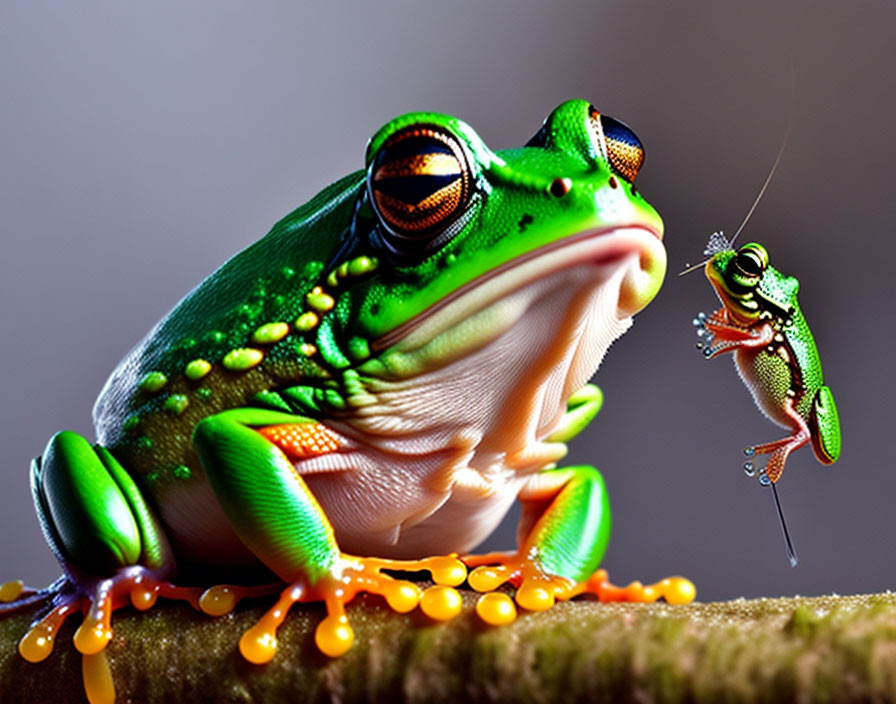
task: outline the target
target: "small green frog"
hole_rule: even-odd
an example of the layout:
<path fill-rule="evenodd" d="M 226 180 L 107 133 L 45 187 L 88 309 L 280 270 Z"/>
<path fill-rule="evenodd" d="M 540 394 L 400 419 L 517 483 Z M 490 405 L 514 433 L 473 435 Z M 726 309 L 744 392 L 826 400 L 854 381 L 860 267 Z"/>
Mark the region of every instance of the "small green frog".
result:
<path fill-rule="evenodd" d="M 818 350 L 797 299 L 799 284 L 796 278 L 783 274 L 770 265 L 768 251 L 760 244 L 753 242 L 734 250 L 721 233 L 713 233 L 706 253 L 712 255 L 705 265 L 705 272 L 723 306 L 709 317 L 701 313 L 694 322 L 703 341 L 698 344 L 706 358 L 733 351 L 736 368 L 759 408 L 771 420 L 792 432 L 785 438 L 745 449 L 745 455 L 769 454 L 767 467 L 758 473 L 761 484 L 774 484 L 781 478 L 789 453 L 811 441 L 817 459 L 824 464 L 833 464 L 841 453 L 841 437 L 838 413 L 831 390 L 824 384 Z M 743 465 L 749 476 L 756 473 L 752 459 Z"/>
<path fill-rule="evenodd" d="M 269 234 L 227 262 L 182 300 L 126 357 L 109 379 L 95 406 L 96 445 L 69 430 L 56 434 L 30 468 L 34 499 L 43 530 L 66 575 L 44 592 L 24 591 L 14 582 L 0 589 L 11 608 L 52 594 L 52 607 L 20 642 L 20 653 L 31 662 L 47 657 L 62 621 L 76 610 L 86 613 L 73 641 L 84 657 L 85 683 L 95 703 L 113 698 L 103 649 L 112 636 L 110 614 L 127 601 L 145 610 L 160 596 L 184 599 L 209 614 L 224 614 L 243 596 L 280 593 L 275 605 L 239 642 L 240 652 L 254 664 L 271 660 L 277 648 L 276 630 L 295 601 L 324 601 L 328 613 L 314 637 L 322 652 L 338 657 L 354 640 L 343 606 L 360 590 L 381 595 L 396 612 L 420 608 L 433 619 L 451 619 L 461 608 L 455 587 L 465 580 L 485 594 L 476 610 L 490 624 L 515 618 L 515 604 L 495 587 L 511 581 L 519 606 L 535 611 L 587 590 L 605 599 L 690 601 L 694 585 L 679 577 L 648 586 L 613 587 L 598 568 L 609 538 L 610 514 L 603 478 L 593 466 L 557 467 L 569 440 L 588 424 L 602 404 L 601 392 L 588 383 L 607 349 L 658 291 L 666 271 L 662 220 L 632 185 L 643 160 L 643 148 L 631 129 L 579 99 L 558 106 L 525 147 L 494 152 L 461 120 L 435 113 L 409 113 L 387 123 L 369 141 L 364 169 L 347 176 L 280 221 Z M 516 498 L 524 504 L 518 552 L 459 558 L 493 530 Z M 428 570 L 437 584 L 425 591 L 386 572 Z"/>

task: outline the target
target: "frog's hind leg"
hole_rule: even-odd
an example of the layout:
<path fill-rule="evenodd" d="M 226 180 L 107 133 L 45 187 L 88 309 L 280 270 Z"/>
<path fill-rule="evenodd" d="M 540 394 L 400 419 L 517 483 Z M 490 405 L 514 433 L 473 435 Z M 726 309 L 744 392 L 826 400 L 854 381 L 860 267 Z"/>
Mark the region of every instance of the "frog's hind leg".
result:
<path fill-rule="evenodd" d="M 565 600 L 586 592 L 594 594 L 602 601 L 654 601 L 662 597 L 672 603 L 688 603 L 695 595 L 693 584 L 684 578 L 674 577 L 646 586 L 636 582 L 622 588 L 609 584 L 605 570 L 597 570 L 609 540 L 610 524 L 609 502 L 602 476 L 593 466 L 579 466 L 545 471 L 533 477 L 520 494 L 523 511 L 518 533 L 518 549 L 516 553 L 496 553 L 462 558 L 469 567 L 476 567 L 468 577 L 469 584 L 477 591 L 490 592 L 507 581 L 517 587 L 516 603 L 527 610 L 537 611 L 549 608 L 557 599 Z M 480 599 L 477 611 L 485 621 L 498 624 L 507 621 L 508 603 L 497 594 L 487 595 Z"/>
<path fill-rule="evenodd" d="M 764 454 L 770 455 L 765 469 L 759 475 L 763 483 L 777 483 L 783 472 L 790 453 L 811 441 L 810 429 L 805 419 L 788 403 L 784 406 L 783 411 L 793 430 L 792 434 L 788 436 L 775 441 L 747 448 L 745 452 L 750 456 Z"/>
<path fill-rule="evenodd" d="M 273 658 L 277 647 L 276 631 L 292 604 L 299 601 L 325 601 L 328 614 L 315 631 L 315 640 L 321 651 L 330 656 L 342 655 L 352 645 L 353 635 L 343 608 L 358 592 L 365 591 L 383 595 L 393 610 L 406 613 L 420 604 L 426 614 L 438 619 L 447 619 L 460 612 L 460 596 L 451 588 L 463 582 L 467 574 L 463 563 L 451 556 L 412 561 L 388 560 L 347 555 L 339 549 L 330 522 L 292 462 L 338 451 L 342 438 L 315 420 L 289 413 L 253 408 L 231 409 L 199 421 L 194 431 L 193 443 L 212 488 L 241 541 L 287 585 L 276 604 L 240 639 L 239 650 L 250 662 L 263 663 Z M 429 571 L 437 585 L 422 595 L 414 583 L 394 579 L 382 570 Z"/>
<path fill-rule="evenodd" d="M 832 393 L 828 386 L 822 386 L 813 400 L 810 416 L 810 421 L 813 431 L 812 436 L 813 448 L 819 461 L 825 464 L 831 464 L 837 461 L 841 452 L 841 436 L 839 420 L 837 409 Z"/>
<path fill-rule="evenodd" d="M 19 652 L 27 661 L 38 662 L 46 658 L 52 650 L 56 634 L 68 616 L 80 612 L 85 616 L 74 637 L 75 648 L 84 655 L 84 683 L 91 703 L 110 702 L 115 697 L 103 651 L 112 636 L 111 615 L 114 610 L 129 603 L 140 609 L 150 608 L 159 596 L 186 600 L 200 609 L 203 589 L 176 587 L 167 581 L 175 568 L 170 548 L 153 514 L 130 475 L 104 447 L 92 445 L 77 433 L 62 431 L 51 439 L 43 455 L 33 461 L 31 469 L 32 492 L 43 532 L 66 574 L 48 589 L 29 596 L 29 600 L 50 597 L 49 610 L 36 621 L 19 643 Z"/>

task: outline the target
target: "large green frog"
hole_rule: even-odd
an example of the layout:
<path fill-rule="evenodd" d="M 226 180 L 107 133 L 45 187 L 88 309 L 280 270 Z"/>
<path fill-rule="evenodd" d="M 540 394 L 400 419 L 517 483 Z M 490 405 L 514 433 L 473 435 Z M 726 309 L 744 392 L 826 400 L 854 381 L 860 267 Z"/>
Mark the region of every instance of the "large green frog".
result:
<path fill-rule="evenodd" d="M 111 637 L 110 612 L 126 600 L 148 609 L 159 595 L 186 599 L 208 613 L 223 613 L 243 595 L 281 591 L 277 604 L 240 642 L 240 651 L 252 662 L 265 662 L 276 652 L 276 628 L 294 601 L 324 600 L 328 613 L 316 632 L 316 643 L 327 655 L 340 655 L 353 641 L 343 605 L 361 590 L 381 594 L 398 612 L 420 607 L 434 619 L 448 619 L 460 610 L 455 586 L 465 580 L 486 594 L 476 610 L 490 624 L 512 620 L 516 606 L 497 586 L 508 581 L 517 587 L 516 604 L 533 611 L 587 590 L 605 599 L 689 601 L 694 587 L 678 577 L 648 586 L 613 587 L 598 568 L 609 538 L 610 510 L 601 474 L 591 466 L 557 468 L 569 440 L 591 420 L 601 405 L 601 391 L 588 383 L 607 349 L 659 290 L 665 271 L 662 220 L 632 185 L 644 157 L 639 139 L 625 126 L 578 99 L 557 106 L 526 146 L 493 153 L 465 123 L 442 114 L 410 113 L 387 123 L 368 143 L 365 168 L 333 184 L 211 275 L 157 325 L 114 371 L 95 406 L 96 445 L 67 430 L 56 435 L 32 467 L 34 498 L 44 531 L 66 574 L 51 589 L 54 607 L 23 639 L 19 651 L 31 661 L 47 657 L 60 622 L 75 609 L 86 611 L 74 643 L 85 656 L 85 682 L 100 701 L 105 662 L 97 657 Z M 516 498 L 524 504 L 517 553 L 462 557 L 493 530 Z M 437 584 L 422 593 L 416 584 L 389 576 L 381 570 L 428 570 Z M 18 605 L 45 595 L 6 586 L 3 593 Z"/>

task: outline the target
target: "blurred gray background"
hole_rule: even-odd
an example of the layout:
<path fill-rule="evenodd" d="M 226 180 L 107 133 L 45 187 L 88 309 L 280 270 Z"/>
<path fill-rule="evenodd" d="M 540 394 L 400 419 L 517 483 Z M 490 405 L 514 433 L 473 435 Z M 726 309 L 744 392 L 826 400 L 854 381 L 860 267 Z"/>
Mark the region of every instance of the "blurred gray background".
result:
<path fill-rule="evenodd" d="M 67 427 L 89 435 L 91 403 L 114 365 L 161 315 L 223 260 L 264 234 L 273 222 L 337 178 L 361 166 L 365 141 L 385 120 L 411 109 L 443 110 L 467 120 L 494 149 L 524 144 L 556 103 L 579 96 L 632 126 L 648 149 L 638 186 L 664 217 L 671 273 L 658 297 L 610 352 L 597 377 L 608 401 L 597 421 L 573 445 L 571 462 L 591 462 L 604 470 L 616 521 L 605 564 L 618 582 L 682 573 L 694 579 L 702 601 L 747 596 L 868 592 L 896 587 L 892 550 L 896 480 L 889 441 L 894 435 L 893 314 L 888 303 L 894 265 L 894 7 L 891 3 L 835 2 L 605 1 L 299 2 L 8 2 L 0 4 L 0 310 L 2 389 L 0 524 L 0 580 L 19 578 L 40 586 L 59 573 L 32 509 L 26 468 L 54 431 Z M 708 235 L 717 228 L 732 233 L 750 206 L 779 148 L 790 109 L 794 124 L 780 168 L 744 236 L 767 244 L 774 265 L 801 280 L 801 303 L 815 334 L 844 425 L 844 457 L 830 469 L 818 464 L 807 447 L 793 455 L 779 489 L 801 561 L 795 570 L 787 563 L 770 493 L 742 474 L 742 447 L 781 435 L 755 408 L 727 358 L 705 362 L 694 348 L 693 315 L 718 305 L 702 274 L 676 278 L 684 263 L 698 261 Z M 489 545 L 510 547 L 514 528 L 507 522 Z M 796 71 L 796 93 L 791 101 L 790 62 Z"/>

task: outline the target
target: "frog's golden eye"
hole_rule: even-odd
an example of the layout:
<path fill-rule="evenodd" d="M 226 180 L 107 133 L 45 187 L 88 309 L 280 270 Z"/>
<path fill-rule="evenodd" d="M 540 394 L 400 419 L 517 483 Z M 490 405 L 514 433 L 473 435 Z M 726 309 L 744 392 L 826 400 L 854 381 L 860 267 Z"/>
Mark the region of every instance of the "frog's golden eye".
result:
<path fill-rule="evenodd" d="M 371 201 L 377 214 L 391 237 L 390 244 L 400 247 L 402 241 L 431 241 L 463 213 L 470 199 L 472 178 L 466 155 L 457 138 L 443 129 L 430 125 L 413 125 L 392 135 L 379 150 L 370 167 L 368 178 L 368 187 Z"/>
<path fill-rule="evenodd" d="M 757 278 L 763 273 L 768 264 L 768 254 L 764 247 L 758 244 L 750 243 L 742 247 L 734 258 L 733 263 L 738 272 L 744 276 L 750 278 Z"/>
<path fill-rule="evenodd" d="M 601 150 L 605 155 L 612 169 L 623 178 L 632 183 L 645 160 L 644 150 L 640 141 L 631 129 L 621 122 L 613 118 L 601 114 L 592 106 L 590 110 L 591 125 Z"/>

